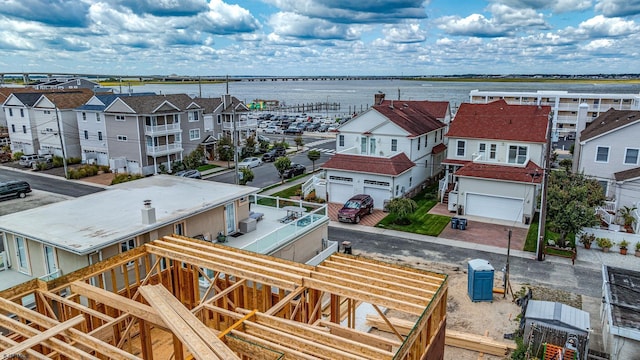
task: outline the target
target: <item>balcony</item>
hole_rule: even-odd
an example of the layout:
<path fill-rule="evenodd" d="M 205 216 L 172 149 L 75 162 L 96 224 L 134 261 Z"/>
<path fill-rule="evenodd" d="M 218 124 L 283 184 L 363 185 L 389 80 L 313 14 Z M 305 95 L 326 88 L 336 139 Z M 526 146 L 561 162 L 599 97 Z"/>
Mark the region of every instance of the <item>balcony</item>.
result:
<path fill-rule="evenodd" d="M 150 156 L 162 156 L 175 153 L 179 153 L 183 151 L 181 143 L 174 143 L 172 144 L 163 145 L 155 146 L 146 146 L 146 154 Z"/>
<path fill-rule="evenodd" d="M 327 205 L 307 202 L 299 200 L 292 200 L 260 195 L 253 195 L 251 201 L 251 210 L 257 213 L 264 213 L 263 217 L 257 224 L 256 230 L 237 237 L 228 237 L 225 245 L 263 254 L 270 254 L 284 246 L 292 243 L 311 231 L 319 229 L 323 226 L 327 226 L 329 221 Z M 280 221 L 290 213 L 284 208 L 288 206 L 295 206 L 301 210 L 300 216 L 294 220 L 284 223 Z"/>
<path fill-rule="evenodd" d="M 158 125 L 150 126 L 145 124 L 145 135 L 149 135 L 154 136 L 170 134 L 181 133 L 181 128 L 179 123 L 169 123 L 171 124 Z"/>
<path fill-rule="evenodd" d="M 236 121 L 236 130 L 250 130 L 257 129 L 258 124 L 257 123 L 257 119 L 248 119 L 246 120 L 242 120 Z M 233 131 L 233 126 L 234 128 L 233 122 L 228 122 L 226 121 L 222 123 L 223 129 L 223 130 L 228 131 Z"/>

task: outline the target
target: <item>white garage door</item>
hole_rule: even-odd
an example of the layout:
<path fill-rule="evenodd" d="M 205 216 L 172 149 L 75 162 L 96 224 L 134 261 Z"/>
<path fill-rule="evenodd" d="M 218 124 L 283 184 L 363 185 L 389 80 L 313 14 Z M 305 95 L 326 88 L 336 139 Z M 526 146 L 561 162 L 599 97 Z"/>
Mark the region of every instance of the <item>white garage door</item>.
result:
<path fill-rule="evenodd" d="M 329 197 L 329 202 L 338 203 L 343 203 L 345 202 L 354 195 L 353 189 L 353 185 L 349 184 L 338 183 L 331 182 L 329 185 L 328 195 Z"/>
<path fill-rule="evenodd" d="M 493 218 L 521 222 L 523 214 L 523 199 L 509 198 L 475 194 L 467 194 L 465 214 Z"/>
<path fill-rule="evenodd" d="M 374 208 L 379 209 L 383 209 L 384 201 L 391 199 L 391 195 L 390 190 L 370 187 L 364 187 L 364 193 L 369 195 L 373 198 L 374 202 Z"/>

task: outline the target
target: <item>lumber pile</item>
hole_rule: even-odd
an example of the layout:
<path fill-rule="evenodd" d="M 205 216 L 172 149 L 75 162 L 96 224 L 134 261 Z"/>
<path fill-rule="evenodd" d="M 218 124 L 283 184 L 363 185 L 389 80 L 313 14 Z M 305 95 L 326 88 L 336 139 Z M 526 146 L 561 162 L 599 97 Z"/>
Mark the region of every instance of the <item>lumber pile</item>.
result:
<path fill-rule="evenodd" d="M 511 350 L 516 350 L 516 344 L 512 343 L 499 341 L 480 335 L 465 333 L 447 329 L 445 335 L 445 344 L 451 346 L 457 347 L 482 353 L 498 356 L 504 356 Z M 397 318 L 389 317 L 388 319 L 390 322 L 401 335 L 405 336 L 411 331 L 413 323 L 409 321 Z M 382 331 L 392 332 L 384 320 L 375 315 L 368 314 L 366 317 L 366 325 L 374 327 Z"/>

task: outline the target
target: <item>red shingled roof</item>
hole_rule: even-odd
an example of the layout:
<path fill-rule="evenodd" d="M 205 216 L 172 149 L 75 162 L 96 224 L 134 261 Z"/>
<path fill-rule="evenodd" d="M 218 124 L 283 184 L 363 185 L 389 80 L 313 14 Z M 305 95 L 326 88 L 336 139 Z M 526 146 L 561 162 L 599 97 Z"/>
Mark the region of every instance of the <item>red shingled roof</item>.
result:
<path fill-rule="evenodd" d="M 438 102 L 430 101 L 404 101 L 400 100 L 394 101 L 385 100 L 378 105 L 374 105 L 373 108 L 391 121 L 405 130 L 412 136 L 419 136 L 444 127 L 446 125 L 439 120 L 446 117 L 447 111 L 449 104 L 447 101 Z"/>
<path fill-rule="evenodd" d="M 458 176 L 491 179 L 540 184 L 542 181 L 543 169 L 531 161 L 529 161 L 525 167 L 521 167 L 489 164 L 484 163 L 470 162 L 458 170 L 454 175 Z M 531 176 L 537 172 L 538 176 Z"/>
<path fill-rule="evenodd" d="M 541 143 L 546 142 L 549 115 L 551 110 L 551 106 L 523 105 L 509 105 L 504 100 L 500 100 L 486 104 L 478 104 L 462 103 L 449 127 L 447 137 L 505 140 Z"/>
<path fill-rule="evenodd" d="M 343 154 L 334 154 L 329 160 L 323 164 L 322 169 L 342 170 L 395 176 L 401 174 L 410 169 L 415 165 L 404 153 L 400 153 L 390 158 Z"/>
<path fill-rule="evenodd" d="M 445 144 L 441 143 L 440 143 L 436 145 L 432 148 L 432 154 L 437 154 L 443 152 L 447 149 L 447 146 Z"/>

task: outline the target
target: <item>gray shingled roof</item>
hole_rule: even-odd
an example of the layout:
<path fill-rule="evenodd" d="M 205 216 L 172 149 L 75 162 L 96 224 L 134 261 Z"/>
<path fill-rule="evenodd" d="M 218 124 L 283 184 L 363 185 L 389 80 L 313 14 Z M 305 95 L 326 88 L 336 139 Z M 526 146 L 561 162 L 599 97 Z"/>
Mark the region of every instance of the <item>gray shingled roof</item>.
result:
<path fill-rule="evenodd" d="M 124 102 L 138 114 L 150 114 L 165 102 L 169 103 L 181 110 L 187 110 L 192 103 L 196 103 L 194 99 L 185 94 L 168 94 L 164 95 L 135 96 L 127 97 L 121 97 L 120 100 Z M 191 106 L 192 109 L 195 106 Z"/>
<path fill-rule="evenodd" d="M 581 141 L 587 141 L 609 132 L 636 122 L 640 122 L 640 111 L 634 110 L 618 110 L 610 109 L 599 116 L 589 123 L 581 133 L 580 138 Z"/>

